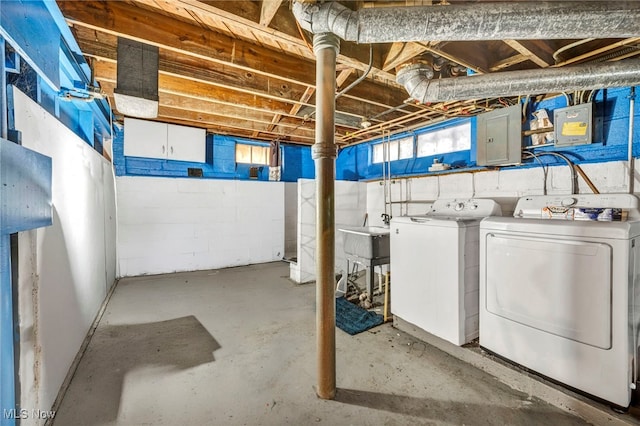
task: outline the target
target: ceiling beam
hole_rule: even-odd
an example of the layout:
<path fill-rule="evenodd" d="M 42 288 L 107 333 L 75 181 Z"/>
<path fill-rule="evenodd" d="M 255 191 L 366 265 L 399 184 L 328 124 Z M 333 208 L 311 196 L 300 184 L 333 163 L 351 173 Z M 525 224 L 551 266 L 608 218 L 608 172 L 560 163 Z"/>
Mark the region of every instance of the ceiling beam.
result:
<path fill-rule="evenodd" d="M 261 14 L 260 19 L 260 25 L 268 27 L 279 8 L 283 0 L 262 0 Z"/>
<path fill-rule="evenodd" d="M 279 101 L 275 99 L 264 96 L 258 96 L 254 93 L 245 93 L 223 87 L 217 86 L 209 82 L 186 78 L 180 75 L 163 72 L 159 72 L 158 79 L 158 84 L 159 90 L 190 93 L 203 97 L 220 100 L 226 102 L 252 106 L 273 112 L 280 112 L 285 113 L 289 111 L 294 101 Z M 96 61 L 94 65 L 95 78 L 98 80 L 107 81 L 115 83 L 117 79 L 117 73 L 116 64 L 100 61 Z"/>
<path fill-rule="evenodd" d="M 341 88 L 341 86 L 345 83 L 347 79 L 355 70 L 352 68 L 348 68 L 341 70 L 336 78 L 336 88 Z"/>
<path fill-rule="evenodd" d="M 469 62 L 456 56 L 450 54 L 442 50 L 435 47 L 430 46 L 426 46 L 426 50 L 434 54 L 442 57 L 450 61 L 472 70 L 478 74 L 485 74 L 489 71 L 484 68 Z"/>
<path fill-rule="evenodd" d="M 391 46 L 383 64 L 383 70 L 388 71 L 395 69 L 395 67 L 404 63 L 410 59 L 423 53 L 429 49 L 424 43 L 408 42 L 394 42 Z"/>
<path fill-rule="evenodd" d="M 310 61 L 301 60 L 276 51 L 212 32 L 203 32 L 202 28 L 155 13 L 144 11 L 121 2 L 70 1 L 61 3 L 61 9 L 71 24 L 111 35 L 124 37 L 155 45 L 170 52 L 216 63 L 227 67 L 228 72 L 245 73 L 256 73 L 268 78 L 305 86 L 315 86 L 315 64 Z M 381 88 L 378 83 L 365 80 L 342 98 L 349 97 L 359 101 L 372 103 L 384 108 L 392 107 L 403 101 L 406 96 L 403 89 L 396 86 Z"/>
<path fill-rule="evenodd" d="M 301 98 L 299 103 L 293 106 L 290 111 L 289 114 L 293 116 L 297 115 L 303 104 L 306 104 L 310 99 L 315 91 L 315 88 L 309 87 L 305 92 Z M 273 130 L 276 126 L 282 119 L 283 115 L 277 113 L 273 118 L 271 125 L 268 128 L 269 131 Z"/>
<path fill-rule="evenodd" d="M 71 24 L 153 45 L 176 53 L 188 55 L 204 60 L 230 65 L 242 70 L 258 72 L 271 77 L 282 78 L 293 83 L 315 84 L 315 65 L 312 61 L 296 59 L 277 51 L 212 32 L 203 31 L 201 27 L 145 10 L 117 1 L 100 2 L 96 1 L 66 1 L 60 3 L 61 10 Z"/>
<path fill-rule="evenodd" d="M 278 79 L 267 77 L 260 74 L 248 72 L 238 73 L 228 67 L 218 64 L 212 64 L 187 56 L 161 50 L 159 57 L 159 73 L 178 75 L 194 81 L 206 82 L 219 87 L 268 98 L 283 102 L 295 102 L 301 97 L 305 90 L 305 86 L 294 84 Z M 100 45 L 90 40 L 78 38 L 78 44 L 87 57 L 96 58 L 102 67 L 104 63 L 116 64 L 115 46 L 111 48 L 105 45 Z"/>
<path fill-rule="evenodd" d="M 514 40 L 504 40 L 504 44 L 505 43 L 518 52 L 523 55 L 527 57 L 527 59 L 531 61 L 537 65 L 543 68 L 549 67 L 551 64 L 547 62 L 543 59 L 534 53 L 522 44 L 522 42 Z"/>
<path fill-rule="evenodd" d="M 215 2 L 206 3 L 198 0 L 132 0 L 136 3 L 140 3 L 152 8 L 166 11 L 196 22 L 204 22 L 209 28 L 216 29 L 228 35 L 247 35 L 255 42 L 263 44 L 277 50 L 282 50 L 294 55 L 311 60 L 315 60 L 315 55 L 300 38 L 262 25 L 214 6 Z M 338 57 L 338 63 L 344 63 L 363 71 L 368 68 L 368 50 L 359 45 L 351 43 L 345 43 L 341 47 Z M 374 66 L 370 74 L 371 79 L 387 84 L 395 85 L 395 76 Z M 291 15 L 291 20 L 296 19 Z"/>
<path fill-rule="evenodd" d="M 527 56 L 522 54 L 519 54 L 503 59 L 495 63 L 490 67 L 490 71 L 493 72 L 498 71 L 529 60 Z"/>

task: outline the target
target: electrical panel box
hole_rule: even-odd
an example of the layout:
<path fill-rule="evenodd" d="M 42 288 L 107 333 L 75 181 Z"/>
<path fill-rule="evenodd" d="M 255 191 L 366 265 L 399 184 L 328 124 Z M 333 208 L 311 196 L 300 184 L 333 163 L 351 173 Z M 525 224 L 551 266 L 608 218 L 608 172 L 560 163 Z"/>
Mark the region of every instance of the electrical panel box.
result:
<path fill-rule="evenodd" d="M 554 120 L 555 146 L 572 146 L 592 143 L 594 133 L 593 118 L 593 103 L 586 103 L 554 110 Z"/>
<path fill-rule="evenodd" d="M 521 163 L 522 142 L 521 105 L 516 105 L 510 107 L 498 109 L 490 112 L 481 114 L 477 116 L 477 146 L 476 165 L 511 165 Z"/>

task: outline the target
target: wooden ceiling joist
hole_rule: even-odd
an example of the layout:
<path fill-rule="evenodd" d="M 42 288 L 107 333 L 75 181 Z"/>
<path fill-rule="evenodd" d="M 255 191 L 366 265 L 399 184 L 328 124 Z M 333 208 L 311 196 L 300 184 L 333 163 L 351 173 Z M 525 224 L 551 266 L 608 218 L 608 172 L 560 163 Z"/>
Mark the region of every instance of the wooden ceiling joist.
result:
<path fill-rule="evenodd" d="M 315 85 L 315 64 L 311 62 L 293 62 L 291 57 L 247 43 L 232 39 L 203 35 L 200 29 L 189 24 L 173 21 L 174 28 L 169 27 L 169 18 L 161 15 L 148 13 L 137 18 L 131 6 L 117 2 L 88 2 L 64 2 L 64 11 L 72 25 L 88 28 L 94 31 L 130 38 L 156 45 L 173 54 L 190 56 L 200 60 L 211 61 L 221 66 L 229 67 L 228 72 L 250 73 L 252 78 L 257 78 L 255 74 L 282 82 L 277 85 L 268 84 L 262 87 L 281 87 L 287 84 L 294 84 L 306 86 Z M 384 109 L 396 105 L 407 97 L 403 89 L 382 90 L 378 85 L 370 81 L 363 81 L 345 97 L 353 99 L 355 105 L 365 102 L 373 103 Z M 70 7 L 67 3 L 83 3 L 82 7 Z M 145 25 L 140 24 L 140 20 L 146 20 Z M 243 83 L 238 87 L 246 87 Z M 148 31 L 147 26 L 153 27 Z"/>
<path fill-rule="evenodd" d="M 397 42 L 392 44 L 387 55 L 383 66 L 383 70 L 388 71 L 395 69 L 395 67 L 402 64 L 428 50 L 428 46 L 422 43 L 408 42 L 410 43 Z"/>
<path fill-rule="evenodd" d="M 278 10 L 281 5 L 283 0 L 262 0 L 261 14 L 260 19 L 260 25 L 267 27 L 271 22 Z"/>
<path fill-rule="evenodd" d="M 524 46 L 523 42 L 514 40 L 504 40 L 504 44 L 505 43 L 518 52 L 523 55 L 527 57 L 527 59 L 531 61 L 542 68 L 550 67 L 548 66 L 552 65 L 546 61 L 531 51 L 531 50 Z"/>

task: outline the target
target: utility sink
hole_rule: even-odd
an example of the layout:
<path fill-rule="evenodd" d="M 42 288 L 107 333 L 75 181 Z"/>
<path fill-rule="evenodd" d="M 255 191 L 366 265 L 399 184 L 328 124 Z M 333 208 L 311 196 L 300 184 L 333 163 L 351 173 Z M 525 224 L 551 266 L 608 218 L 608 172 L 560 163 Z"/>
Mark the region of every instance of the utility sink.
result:
<path fill-rule="evenodd" d="M 365 259 L 377 259 L 388 258 L 390 255 L 390 229 L 388 228 L 373 226 L 366 226 L 364 227 L 347 227 L 338 229 L 344 234 L 344 248 L 345 254 Z"/>

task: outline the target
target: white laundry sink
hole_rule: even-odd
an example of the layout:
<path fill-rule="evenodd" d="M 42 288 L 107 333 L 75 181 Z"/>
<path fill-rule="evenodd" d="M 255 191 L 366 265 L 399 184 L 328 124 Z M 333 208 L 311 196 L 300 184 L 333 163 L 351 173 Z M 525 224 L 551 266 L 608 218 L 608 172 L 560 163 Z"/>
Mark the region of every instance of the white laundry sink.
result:
<path fill-rule="evenodd" d="M 344 248 L 345 254 L 359 257 L 365 259 L 373 259 L 388 258 L 390 255 L 390 229 L 388 228 L 373 226 L 366 226 L 362 227 L 348 227 L 339 229 L 344 235 Z"/>

